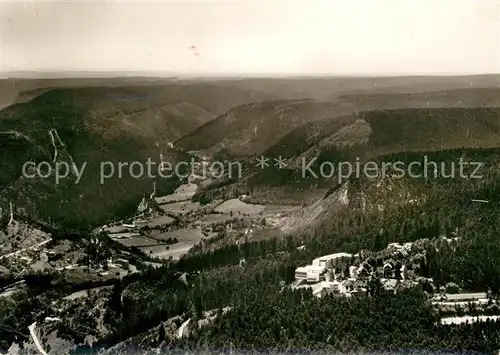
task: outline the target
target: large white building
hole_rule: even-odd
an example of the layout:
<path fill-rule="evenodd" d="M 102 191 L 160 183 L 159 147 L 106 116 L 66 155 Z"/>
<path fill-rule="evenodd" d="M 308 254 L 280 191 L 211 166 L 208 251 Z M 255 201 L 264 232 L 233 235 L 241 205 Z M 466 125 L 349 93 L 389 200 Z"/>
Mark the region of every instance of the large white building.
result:
<path fill-rule="evenodd" d="M 308 265 L 303 267 L 298 267 L 295 272 L 295 280 L 306 280 L 310 283 L 318 282 L 322 280 L 322 276 L 327 272 L 327 269 L 331 269 L 334 265 L 334 261 L 344 258 L 350 258 L 357 255 L 347 253 L 337 253 L 319 257 L 313 260 L 312 265 Z"/>
<path fill-rule="evenodd" d="M 318 258 L 314 259 L 312 265 L 315 266 L 322 266 L 326 268 L 330 268 L 332 267 L 335 260 L 345 258 L 350 258 L 354 255 L 347 253 L 335 253 L 337 254 L 333 254 L 322 256 Z"/>
<path fill-rule="evenodd" d="M 295 272 L 295 279 L 298 280 L 307 280 L 307 282 L 311 283 L 315 282 L 319 282 L 326 271 L 327 271 L 325 267 L 316 265 L 308 265 L 304 267 L 298 267 Z"/>

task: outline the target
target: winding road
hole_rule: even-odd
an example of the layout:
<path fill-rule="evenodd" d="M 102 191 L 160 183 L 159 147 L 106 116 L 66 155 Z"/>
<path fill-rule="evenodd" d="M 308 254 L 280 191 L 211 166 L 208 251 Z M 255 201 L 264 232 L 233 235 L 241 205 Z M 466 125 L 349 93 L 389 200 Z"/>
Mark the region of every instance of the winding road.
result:
<path fill-rule="evenodd" d="M 28 327 L 31 336 L 37 348 L 40 352 L 43 355 L 48 355 L 43 348 L 35 332 L 36 322 L 35 322 Z"/>

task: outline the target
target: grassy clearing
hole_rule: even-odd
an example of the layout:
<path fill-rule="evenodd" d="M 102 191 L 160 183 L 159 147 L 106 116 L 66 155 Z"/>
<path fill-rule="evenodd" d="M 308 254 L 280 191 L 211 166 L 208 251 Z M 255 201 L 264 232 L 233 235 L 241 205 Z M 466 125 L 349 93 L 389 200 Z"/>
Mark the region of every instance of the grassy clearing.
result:
<path fill-rule="evenodd" d="M 179 242 L 169 245 L 161 244 L 163 245 L 152 245 L 140 248 L 144 252 L 148 255 L 164 259 L 168 259 L 170 257 L 177 259 L 188 252 L 192 247 L 201 241 L 204 237 L 200 229 L 190 228 L 186 228 L 164 233 L 155 234 L 154 238 L 160 241 L 165 241 L 175 239 Z"/>
<path fill-rule="evenodd" d="M 160 206 L 163 211 L 170 214 L 178 215 L 182 215 L 186 214 L 190 212 L 197 211 L 200 207 L 200 203 L 198 202 L 184 201 L 185 202 L 180 202 L 168 204 Z"/>
<path fill-rule="evenodd" d="M 233 213 L 233 215 L 249 215 L 256 216 L 260 213 L 264 211 L 265 207 L 264 205 L 258 205 L 248 204 L 238 199 L 232 199 L 223 203 L 214 209 L 216 212 L 228 214 Z"/>

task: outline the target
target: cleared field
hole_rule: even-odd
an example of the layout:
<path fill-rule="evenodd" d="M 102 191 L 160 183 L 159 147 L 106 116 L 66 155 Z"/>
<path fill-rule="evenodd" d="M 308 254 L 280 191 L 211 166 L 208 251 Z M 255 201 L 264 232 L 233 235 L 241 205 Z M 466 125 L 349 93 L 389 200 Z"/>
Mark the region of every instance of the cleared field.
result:
<path fill-rule="evenodd" d="M 141 235 L 138 233 L 133 232 L 129 232 L 127 233 L 115 233 L 109 234 L 109 237 L 114 240 L 118 240 L 127 239 L 139 236 Z"/>
<path fill-rule="evenodd" d="M 35 271 L 42 271 L 46 269 L 51 269 L 53 268 L 49 263 L 42 260 L 37 260 L 37 261 L 32 264 L 31 263 L 31 268 Z"/>
<path fill-rule="evenodd" d="M 168 216 L 162 216 L 150 220 L 145 225 L 151 228 L 153 228 L 164 225 L 172 223 L 174 220 L 174 219 Z"/>
<path fill-rule="evenodd" d="M 221 223 L 230 221 L 236 217 L 234 216 L 232 217 L 228 214 L 209 214 L 204 216 L 199 220 L 203 223 Z"/>
<path fill-rule="evenodd" d="M 273 214 L 278 214 L 282 215 L 300 210 L 302 208 L 294 205 L 265 205 L 265 215 Z"/>
<path fill-rule="evenodd" d="M 50 235 L 23 222 L 14 221 L 11 225 L 7 225 L 5 229 L 0 231 L 0 255 L 8 255 L 16 252 L 20 250 L 33 247 L 51 238 Z"/>
<path fill-rule="evenodd" d="M 160 236 L 162 240 L 167 240 L 170 238 L 176 238 L 179 242 L 168 246 L 168 250 L 166 245 L 160 245 L 156 246 L 154 245 L 147 247 L 139 248 L 144 252 L 155 257 L 168 259 L 170 257 L 177 259 L 189 251 L 189 249 L 205 237 L 199 229 L 191 228 L 178 229 L 179 230 L 162 233 Z"/>
<path fill-rule="evenodd" d="M 175 236 L 173 231 L 166 232 L 162 232 L 158 230 L 152 230 L 146 235 L 151 238 L 158 241 L 162 241 L 163 242 L 177 237 L 177 234 L 175 234 Z"/>
<path fill-rule="evenodd" d="M 129 231 L 129 228 L 125 227 L 124 227 L 121 225 L 117 226 L 112 226 L 103 228 L 103 231 L 113 234 L 122 233 Z"/>
<path fill-rule="evenodd" d="M 66 282 L 73 283 L 81 283 L 89 281 L 100 281 L 112 279 L 117 278 L 116 273 L 118 270 L 120 273 L 119 277 L 125 276 L 128 272 L 119 269 L 113 270 L 110 269 L 106 275 L 99 276 L 95 269 L 91 269 L 90 272 L 82 267 L 71 269 L 66 270 L 65 274 L 65 278 Z"/>
<path fill-rule="evenodd" d="M 172 194 L 160 197 L 155 198 L 155 201 L 159 204 L 166 204 L 181 201 L 185 201 L 191 199 L 197 191 L 198 187 L 196 184 L 188 183 L 190 184 L 184 184 L 178 187 Z"/>
<path fill-rule="evenodd" d="M 244 202 L 238 199 L 231 199 L 226 201 L 214 209 L 216 212 L 228 214 L 232 212 L 234 216 L 239 214 L 246 215 L 257 215 L 261 212 L 267 207 L 263 205 L 249 204 Z"/>
<path fill-rule="evenodd" d="M 141 248 L 141 250 L 147 254 L 151 255 L 151 256 L 163 259 L 167 259 L 171 257 L 175 260 L 178 259 L 189 251 L 193 245 L 185 245 L 181 247 L 177 245 L 174 247 L 171 246 L 169 250 L 164 246 L 157 246 L 153 247 Z"/>
<path fill-rule="evenodd" d="M 191 211 L 195 211 L 199 209 L 200 207 L 200 203 L 198 202 L 185 201 L 183 202 L 172 203 L 160 206 L 162 210 L 166 212 L 167 213 L 169 213 L 177 215 L 182 215 L 187 213 Z"/>
<path fill-rule="evenodd" d="M 127 247 L 138 247 L 152 245 L 159 243 L 157 241 L 151 238 L 149 238 L 145 236 L 137 235 L 139 236 L 135 236 L 127 238 L 117 240 L 118 242 Z"/>
<path fill-rule="evenodd" d="M 66 300 L 74 300 L 79 298 L 86 297 L 88 296 L 88 292 L 99 292 L 102 290 L 111 289 L 114 287 L 112 286 L 103 286 L 99 287 L 91 288 L 90 289 L 78 291 L 71 294 L 63 298 Z"/>

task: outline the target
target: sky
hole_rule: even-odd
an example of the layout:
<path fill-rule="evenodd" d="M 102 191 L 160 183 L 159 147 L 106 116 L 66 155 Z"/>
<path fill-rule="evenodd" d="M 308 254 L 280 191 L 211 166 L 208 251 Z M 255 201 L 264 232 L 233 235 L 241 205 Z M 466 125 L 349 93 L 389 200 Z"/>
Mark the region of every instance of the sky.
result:
<path fill-rule="evenodd" d="M 0 75 L 15 71 L 132 71 L 159 72 L 177 75 L 370 75 L 468 74 L 500 73 L 500 0 L 246 0 L 221 2 L 209 1 L 59 1 L 21 1 L 7 2 L 0 0 Z"/>

